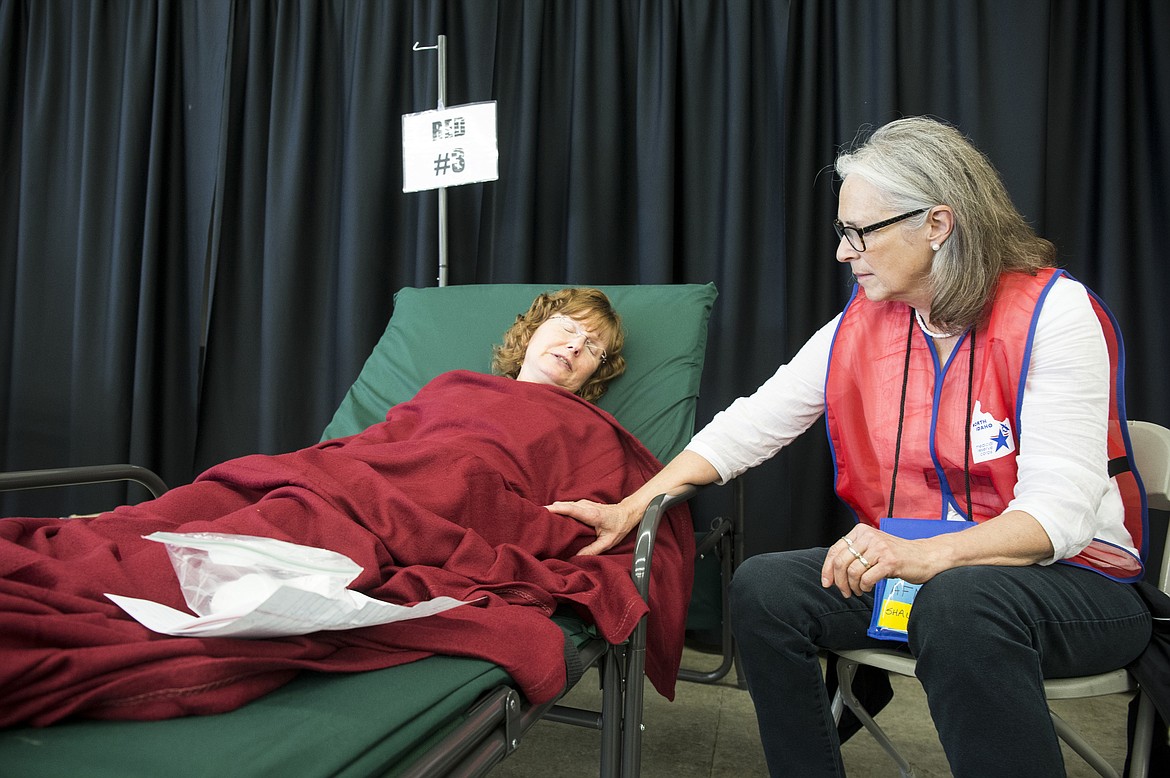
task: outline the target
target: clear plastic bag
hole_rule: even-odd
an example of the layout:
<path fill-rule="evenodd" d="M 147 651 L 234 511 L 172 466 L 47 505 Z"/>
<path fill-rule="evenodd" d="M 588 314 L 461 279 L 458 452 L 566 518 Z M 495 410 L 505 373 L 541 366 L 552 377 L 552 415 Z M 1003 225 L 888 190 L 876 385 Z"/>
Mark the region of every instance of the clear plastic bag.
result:
<path fill-rule="evenodd" d="M 188 606 L 200 617 L 248 609 L 264 601 L 282 585 L 335 598 L 361 573 L 362 568 L 346 556 L 329 550 L 304 546 L 265 537 L 208 533 L 179 533 L 157 532 L 144 537 L 165 544 Z"/>

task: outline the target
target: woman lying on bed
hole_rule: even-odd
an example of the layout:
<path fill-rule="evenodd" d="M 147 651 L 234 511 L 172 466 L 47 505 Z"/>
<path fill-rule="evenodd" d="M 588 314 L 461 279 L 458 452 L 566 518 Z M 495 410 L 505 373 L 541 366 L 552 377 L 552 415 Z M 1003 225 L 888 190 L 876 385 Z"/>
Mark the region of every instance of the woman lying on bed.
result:
<path fill-rule="evenodd" d="M 575 555 L 596 537 L 591 527 L 552 514 L 542 507 L 562 498 L 613 502 L 642 484 L 662 467 L 642 445 L 593 403 L 624 369 L 621 321 L 602 292 L 575 288 L 540 296 L 506 333 L 493 361 L 494 376 L 458 370 L 439 376 L 364 432 L 283 455 L 253 455 L 224 463 L 155 500 L 85 519 L 0 519 L 0 725 L 51 723 L 66 717 L 153 719 L 230 710 L 286 682 L 300 670 L 357 671 L 391 666 L 437 653 L 485 658 L 504 667 L 533 702 L 550 700 L 565 687 L 564 634 L 549 617 L 558 607 L 571 607 L 614 643 L 626 639 L 647 609 L 629 578 L 633 541 L 602 557 Z M 106 593 L 151 600 L 185 611 L 184 599 L 165 547 L 142 537 L 157 531 L 261 536 L 334 551 L 348 556 L 364 569 L 349 587 L 381 600 L 407 605 L 441 596 L 478 603 L 417 620 L 287 638 L 254 640 L 165 636 L 141 626 L 106 597 Z M 691 585 L 693 533 L 686 510 L 672 510 L 659 532 L 652 575 L 647 675 L 662 694 L 672 697 Z"/>

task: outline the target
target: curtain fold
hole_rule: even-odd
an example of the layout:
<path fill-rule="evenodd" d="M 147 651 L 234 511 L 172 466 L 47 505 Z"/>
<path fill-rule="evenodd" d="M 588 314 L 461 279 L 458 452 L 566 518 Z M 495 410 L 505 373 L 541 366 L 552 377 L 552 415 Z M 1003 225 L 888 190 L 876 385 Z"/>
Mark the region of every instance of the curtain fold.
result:
<path fill-rule="evenodd" d="M 5 28 L 4 117 L 4 154 L 3 293 L 7 314 L 1 339 L 5 343 L 2 466 L 9 469 L 134 460 L 175 475 L 189 473 L 195 424 L 194 295 L 188 284 L 181 91 L 177 81 L 179 17 L 169 4 L 137 8 L 134 13 L 105 5 L 50 3 L 30 5 L 6 3 L 2 12 Z"/>
<path fill-rule="evenodd" d="M 1076 0 L 1053 15 L 1043 188 L 1046 195 L 1042 217 L 1046 232 L 1073 273 L 1103 296 L 1121 325 L 1127 350 L 1129 416 L 1166 423 L 1170 408 L 1164 394 L 1170 372 L 1170 350 L 1163 345 L 1170 328 L 1165 297 L 1170 287 L 1170 268 L 1164 260 L 1166 214 L 1170 214 L 1170 146 L 1170 59 L 1165 52 L 1163 31 L 1170 29 L 1170 3 L 1098 3 Z"/>
<path fill-rule="evenodd" d="M 1170 357 L 1160 343 L 1170 321 L 1162 242 L 1170 167 L 1163 137 L 1170 122 L 1170 55 L 1157 37 L 1170 26 L 1170 5 L 1132 0 L 880 0 L 855 4 L 820 0 L 600 0 L 584 4 L 529 0 L 296 0 L 189 4 L 0 0 L 0 468 L 9 470 L 129 460 L 158 469 L 170 483 L 184 483 L 208 465 L 239 454 L 288 450 L 314 443 L 388 321 L 396 289 L 436 283 L 438 225 L 435 192 L 401 193 L 401 116 L 435 107 L 438 66 L 433 52 L 413 50 L 448 36 L 447 105 L 493 100 L 498 103 L 500 179 L 448 190 L 449 282 L 656 283 L 713 281 L 719 286 L 699 413 L 701 422 L 764 380 L 842 305 L 850 289 L 849 273 L 835 262 L 833 157 L 863 129 L 908 114 L 930 114 L 956 124 L 990 155 L 1026 217 L 1057 243 L 1063 265 L 1103 294 L 1128 334 L 1131 416 L 1170 423 L 1160 392 L 1170 376 Z M 833 494 L 824 430 L 815 430 L 774 461 L 748 474 L 748 552 L 826 542 L 848 523 Z M 0 495 L 0 514 L 57 511 L 55 497 Z M 702 494 L 705 515 L 728 508 L 729 489 Z"/>

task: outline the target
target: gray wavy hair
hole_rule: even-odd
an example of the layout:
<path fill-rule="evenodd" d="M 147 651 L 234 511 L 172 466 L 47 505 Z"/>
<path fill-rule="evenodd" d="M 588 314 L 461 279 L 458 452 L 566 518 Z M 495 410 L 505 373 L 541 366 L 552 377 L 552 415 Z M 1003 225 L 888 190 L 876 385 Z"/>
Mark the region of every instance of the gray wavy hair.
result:
<path fill-rule="evenodd" d="M 929 276 L 933 291 L 930 315 L 933 322 L 953 333 L 979 324 L 993 299 L 999 277 L 1005 272 L 1035 273 L 1038 269 L 1055 265 L 1055 247 L 1048 241 L 1038 236 L 1015 207 L 996 169 L 982 152 L 953 126 L 923 116 L 896 120 L 877 129 L 862 145 L 839 154 L 834 167 L 842 181 L 849 175 L 859 175 L 879 190 L 883 204 L 898 213 L 945 204 L 954 212 L 954 230 L 935 255 Z M 928 213 L 906 220 L 905 228 L 919 228 L 925 223 Z"/>

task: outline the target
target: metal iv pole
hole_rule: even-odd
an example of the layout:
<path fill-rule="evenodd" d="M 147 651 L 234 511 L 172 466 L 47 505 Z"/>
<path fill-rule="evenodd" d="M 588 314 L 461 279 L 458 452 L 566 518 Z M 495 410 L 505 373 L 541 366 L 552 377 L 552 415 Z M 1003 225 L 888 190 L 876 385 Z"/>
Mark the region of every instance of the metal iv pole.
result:
<path fill-rule="evenodd" d="M 438 277 L 438 286 L 443 287 L 447 285 L 448 254 L 447 231 L 447 187 L 439 187 L 437 191 L 438 203 L 438 254 L 439 258 Z M 445 108 L 446 94 L 446 35 L 437 35 L 437 45 L 431 46 L 420 46 L 417 41 L 413 47 L 413 51 L 437 50 L 438 65 L 437 86 L 437 109 L 441 110 Z"/>

